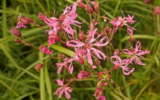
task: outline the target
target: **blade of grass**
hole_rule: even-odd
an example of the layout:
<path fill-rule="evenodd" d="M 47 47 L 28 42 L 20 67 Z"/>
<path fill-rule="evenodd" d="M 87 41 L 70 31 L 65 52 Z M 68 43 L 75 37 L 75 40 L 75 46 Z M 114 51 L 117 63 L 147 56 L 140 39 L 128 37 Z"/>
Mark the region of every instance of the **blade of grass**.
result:
<path fill-rule="evenodd" d="M 149 35 L 133 35 L 136 39 L 140 38 L 141 39 L 149 39 L 154 40 L 156 37 Z M 125 42 L 123 41 L 129 40 L 130 36 L 125 36 L 127 37 L 122 38 L 120 42 Z"/>
<path fill-rule="evenodd" d="M 0 44 L 0 46 L 5 55 L 7 56 L 13 65 L 14 66 L 19 70 L 21 70 L 25 71 L 26 70 L 18 66 L 16 62 L 13 58 L 9 53 L 7 50 L 7 48 L 2 44 Z M 38 80 L 39 80 L 39 77 L 28 71 L 25 72 L 34 78 Z"/>
<path fill-rule="evenodd" d="M 33 28 L 35 29 L 26 30 L 28 31 L 23 31 L 21 32 L 23 37 L 26 37 L 32 35 L 38 34 L 44 30 L 40 28 Z M 14 40 L 12 39 L 16 37 L 11 35 L 10 36 L 3 38 L 0 39 L 0 44 L 3 43 L 8 42 Z M 45 26 L 42 28 L 47 28 L 49 26 Z"/>
<path fill-rule="evenodd" d="M 3 23 L 3 37 L 6 37 L 7 35 L 7 25 L 6 14 L 5 10 L 6 12 L 6 0 L 3 0 L 3 16 L 2 14 L 3 18 L 3 21 L 2 19 Z"/>
<path fill-rule="evenodd" d="M 30 95 L 32 95 L 38 92 L 39 92 L 39 90 L 37 91 L 30 92 L 19 97 L 13 100 L 21 100 L 26 97 Z"/>
<path fill-rule="evenodd" d="M 121 0 L 118 0 L 116 7 L 114 11 L 113 17 L 114 15 L 114 18 L 116 14 L 121 2 Z"/>
<path fill-rule="evenodd" d="M 57 45 L 51 45 L 50 47 L 60 52 L 70 56 L 74 56 L 75 54 L 76 53 L 72 51 L 61 46 Z"/>
<path fill-rule="evenodd" d="M 40 100 L 46 100 L 45 91 L 45 85 L 44 72 L 44 67 L 42 67 L 40 71 Z M 45 54 L 40 51 L 39 52 L 39 58 L 40 60 L 43 59 L 44 55 Z M 41 63 L 43 63 L 42 60 Z"/>
<path fill-rule="evenodd" d="M 40 0 L 35 0 L 38 5 L 45 14 L 46 12 L 44 8 L 39 1 Z"/>
<path fill-rule="evenodd" d="M 52 90 L 50 78 L 48 72 L 48 67 L 46 62 L 45 67 L 45 80 L 47 91 L 49 96 L 49 100 L 53 100 L 52 95 Z"/>
<path fill-rule="evenodd" d="M 2 84 L 11 91 L 17 96 L 19 96 L 16 92 L 5 83 L 1 80 L 0 81 L 1 85 Z"/>

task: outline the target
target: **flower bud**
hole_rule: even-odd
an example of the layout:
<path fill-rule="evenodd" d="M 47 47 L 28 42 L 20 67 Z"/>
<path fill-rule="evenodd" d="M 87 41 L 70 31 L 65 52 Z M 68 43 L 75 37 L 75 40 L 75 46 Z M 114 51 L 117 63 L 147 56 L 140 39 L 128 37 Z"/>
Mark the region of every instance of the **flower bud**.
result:
<path fill-rule="evenodd" d="M 107 25 L 104 29 L 105 32 L 108 33 L 109 33 L 110 27 L 108 26 Z"/>
<path fill-rule="evenodd" d="M 108 84 L 107 82 L 102 82 L 101 85 L 105 87 L 109 85 Z"/>
<path fill-rule="evenodd" d="M 92 14 L 93 13 L 93 9 L 91 5 L 90 4 L 86 4 L 87 9 L 88 13 Z"/>
<path fill-rule="evenodd" d="M 119 49 L 115 49 L 114 54 L 115 55 L 119 55 L 120 52 Z"/>
<path fill-rule="evenodd" d="M 119 66 L 116 65 L 112 68 L 115 70 L 119 69 Z"/>
<path fill-rule="evenodd" d="M 160 35 L 160 32 L 156 33 L 159 35 Z"/>
<path fill-rule="evenodd" d="M 109 34 L 112 34 L 112 28 L 109 28 Z"/>
<path fill-rule="evenodd" d="M 133 37 L 132 35 L 129 39 L 129 42 L 133 42 L 135 39 L 134 35 Z"/>
<path fill-rule="evenodd" d="M 101 61 L 99 59 L 95 58 L 94 60 L 96 65 L 98 66 L 101 65 Z"/>
<path fill-rule="evenodd" d="M 57 34 L 55 37 L 55 41 L 61 41 L 61 39 Z"/>
<path fill-rule="evenodd" d="M 21 40 L 17 39 L 14 39 L 14 42 L 18 43 L 22 43 Z"/>
<path fill-rule="evenodd" d="M 21 33 L 17 28 L 13 28 L 13 26 L 11 30 L 12 35 L 14 35 L 18 37 L 21 37 Z"/>
<path fill-rule="evenodd" d="M 156 15 L 159 15 L 160 13 L 160 6 L 158 6 L 154 9 L 156 10 L 154 11 Z"/>
<path fill-rule="evenodd" d="M 99 2 L 95 2 L 95 4 L 93 4 L 94 11 L 98 14 L 99 4 Z"/>
<path fill-rule="evenodd" d="M 89 77 L 91 74 L 89 71 L 80 71 L 78 75 L 77 74 L 78 79 L 81 79 Z"/>
<path fill-rule="evenodd" d="M 67 57 L 63 54 L 58 54 L 58 58 L 61 59 L 65 59 Z"/>
<path fill-rule="evenodd" d="M 150 4 L 150 0 L 145 0 L 143 1 L 147 4 Z"/>
<path fill-rule="evenodd" d="M 81 57 L 79 57 L 78 61 L 80 64 L 84 64 L 84 59 Z"/>
<path fill-rule="evenodd" d="M 63 22 L 66 17 L 66 16 L 67 15 L 63 14 L 59 16 L 59 22 Z"/>
<path fill-rule="evenodd" d="M 78 4 L 83 10 L 85 8 L 84 3 L 83 4 L 82 0 L 80 0 L 78 3 Z"/>
<path fill-rule="evenodd" d="M 85 37 L 84 32 L 83 30 L 81 31 L 80 32 L 78 35 L 80 41 L 83 41 Z"/>
<path fill-rule="evenodd" d="M 35 68 L 38 73 L 43 66 L 43 64 L 40 64 L 40 63 L 36 65 Z"/>

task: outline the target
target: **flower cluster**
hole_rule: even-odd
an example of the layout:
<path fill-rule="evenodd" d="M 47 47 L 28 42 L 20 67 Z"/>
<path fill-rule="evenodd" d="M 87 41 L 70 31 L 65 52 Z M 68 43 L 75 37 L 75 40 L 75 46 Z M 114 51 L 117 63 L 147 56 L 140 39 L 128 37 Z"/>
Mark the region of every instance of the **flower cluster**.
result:
<path fill-rule="evenodd" d="M 111 19 L 107 21 L 105 16 L 101 16 L 100 18 L 104 18 L 104 22 L 106 23 L 108 22 L 113 28 L 106 26 L 103 28 L 99 26 L 101 26 L 97 19 L 99 18 L 98 16 L 99 6 L 99 2 L 95 2 L 90 0 L 88 4 L 84 4 L 83 0 L 78 0 L 77 2 L 71 5 L 66 7 L 63 12 L 59 17 L 55 17 L 55 10 L 52 17 L 46 17 L 48 16 L 41 13 L 38 14 L 38 18 L 44 22 L 50 28 L 43 31 L 48 37 L 48 46 L 42 44 L 39 48 L 35 47 L 30 41 L 25 40 L 18 29 L 22 27 L 22 28 L 26 28 L 28 24 L 32 24 L 43 29 L 45 29 L 39 25 L 34 21 L 30 18 L 26 17 L 18 16 L 18 20 L 16 28 L 11 28 L 11 33 L 20 39 L 14 39 L 15 42 L 27 45 L 32 46 L 46 54 L 51 56 L 53 58 L 51 54 L 53 54 L 53 50 L 50 50 L 50 46 L 58 42 L 62 43 L 62 45 L 75 51 L 75 55 L 70 57 L 63 55 L 65 54 L 60 54 L 59 58 L 59 62 L 55 64 L 57 68 L 57 74 L 61 73 L 63 68 L 67 69 L 70 74 L 73 74 L 75 66 L 74 67 L 74 62 L 77 62 L 82 65 L 87 67 L 88 71 L 83 69 L 77 74 L 77 78 L 65 79 L 61 80 L 59 79 L 55 80 L 60 87 L 54 92 L 54 95 L 59 95 L 58 98 L 60 98 L 64 93 L 66 98 L 70 100 L 71 96 L 68 92 L 72 92 L 74 90 L 68 85 L 75 81 L 80 81 L 86 79 L 96 79 L 97 84 L 95 92 L 93 96 L 98 100 L 106 100 L 106 98 L 103 94 L 103 87 L 107 87 L 109 83 L 113 84 L 113 80 L 110 73 L 114 70 L 118 70 L 116 69 L 122 68 L 124 75 L 129 75 L 136 69 L 133 67 L 133 63 L 140 65 L 146 65 L 139 59 L 150 52 L 147 50 L 143 51 L 141 48 L 141 44 L 138 40 L 135 46 L 128 49 L 124 48 L 121 52 L 116 48 L 113 56 L 108 56 L 105 50 L 112 45 L 112 40 L 114 35 L 120 27 L 127 26 L 127 33 L 132 36 L 129 41 L 134 41 L 133 34 L 133 30 L 137 30 L 129 25 L 136 23 L 133 19 L 134 15 L 126 17 L 122 10 L 123 17 L 119 16 L 117 18 Z M 78 4 L 80 8 L 81 8 L 87 11 L 87 14 L 94 16 L 90 23 L 88 31 L 83 30 L 82 25 L 86 21 L 80 22 L 76 20 L 78 15 L 76 11 Z M 113 65 L 111 69 L 101 65 L 101 62 L 106 60 L 107 56 L 110 60 L 110 63 Z M 43 64 L 38 64 L 35 68 L 38 72 L 42 68 Z M 80 31 L 73 29 L 72 26 L 76 26 Z M 158 9 L 154 12 L 159 13 Z M 120 55 L 126 55 L 125 58 Z M 101 71 L 95 69 L 98 67 Z M 68 83 L 64 84 L 65 80 Z M 77 34 L 78 38 L 74 36 Z"/>

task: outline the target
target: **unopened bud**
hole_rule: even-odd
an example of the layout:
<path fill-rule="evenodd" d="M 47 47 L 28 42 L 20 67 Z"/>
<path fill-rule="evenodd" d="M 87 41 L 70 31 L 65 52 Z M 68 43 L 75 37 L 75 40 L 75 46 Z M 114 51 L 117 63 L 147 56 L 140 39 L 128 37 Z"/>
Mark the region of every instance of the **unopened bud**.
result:
<path fill-rule="evenodd" d="M 116 65 L 112 68 L 115 70 L 119 69 L 119 66 Z"/>
<path fill-rule="evenodd" d="M 96 65 L 98 66 L 101 65 L 101 61 L 99 59 L 95 58 L 95 60 L 94 60 Z"/>
<path fill-rule="evenodd" d="M 88 13 L 92 14 L 93 13 L 93 9 L 91 5 L 90 4 L 86 4 L 87 9 Z"/>
<path fill-rule="evenodd" d="M 63 22 L 66 17 L 66 16 L 67 15 L 63 14 L 59 16 L 59 22 Z"/>
<path fill-rule="evenodd" d="M 43 64 L 37 64 L 35 67 L 35 68 L 38 73 L 43 66 Z"/>
<path fill-rule="evenodd" d="M 80 41 L 83 41 L 85 37 L 84 32 L 83 30 L 81 31 L 80 32 L 78 35 Z"/>
<path fill-rule="evenodd" d="M 65 59 L 67 57 L 63 54 L 58 54 L 58 58 L 61 59 Z"/>
<path fill-rule="evenodd" d="M 80 64 L 84 64 L 84 59 L 81 57 L 80 56 L 78 61 Z"/>
<path fill-rule="evenodd" d="M 14 39 L 14 42 L 18 43 L 22 43 L 21 40 L 17 39 Z"/>
<path fill-rule="evenodd" d="M 95 4 L 93 4 L 94 11 L 98 14 L 99 4 L 99 2 L 95 2 Z"/>
<path fill-rule="evenodd" d="M 38 18 L 43 21 L 45 17 L 46 16 L 41 13 L 38 13 Z"/>
<path fill-rule="evenodd" d="M 143 1 L 147 4 L 150 4 L 150 0 L 145 0 Z"/>
<path fill-rule="evenodd" d="M 89 71 L 80 71 L 78 75 L 77 74 L 78 79 L 81 79 L 89 77 L 91 74 Z"/>
<path fill-rule="evenodd" d="M 55 41 L 61 41 L 61 39 L 58 35 L 56 36 L 55 37 Z"/>
<path fill-rule="evenodd" d="M 110 27 L 108 26 L 107 25 L 104 29 L 105 32 L 108 33 L 109 33 Z"/>
<path fill-rule="evenodd" d="M 21 37 L 21 33 L 17 28 L 13 28 L 13 26 L 11 30 L 12 35 L 14 35 L 18 37 Z"/>
<path fill-rule="evenodd" d="M 132 35 L 129 39 L 129 42 L 133 42 L 135 39 L 134 35 L 133 37 Z"/>
<path fill-rule="evenodd" d="M 119 55 L 120 52 L 119 49 L 115 49 L 114 54 L 115 55 Z"/>
<path fill-rule="evenodd" d="M 109 34 L 112 34 L 112 28 L 109 28 Z"/>
<path fill-rule="evenodd" d="M 108 84 L 107 82 L 102 82 L 101 85 L 105 87 L 109 85 Z"/>
<path fill-rule="evenodd" d="M 156 15 L 159 15 L 160 13 L 160 6 L 157 6 L 154 11 Z"/>
<path fill-rule="evenodd" d="M 160 32 L 156 33 L 159 35 L 160 35 Z"/>
<path fill-rule="evenodd" d="M 83 10 L 85 8 L 84 3 L 83 4 L 82 0 L 80 0 L 78 3 L 78 4 Z"/>

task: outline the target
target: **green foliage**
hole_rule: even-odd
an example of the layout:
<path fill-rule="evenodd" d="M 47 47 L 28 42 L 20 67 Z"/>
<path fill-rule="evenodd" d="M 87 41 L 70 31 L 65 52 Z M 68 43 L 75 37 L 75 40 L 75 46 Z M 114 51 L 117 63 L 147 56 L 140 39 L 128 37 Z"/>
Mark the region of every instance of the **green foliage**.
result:
<path fill-rule="evenodd" d="M 39 63 L 45 62 L 49 57 L 31 47 L 29 47 L 15 43 L 13 40 L 16 37 L 11 35 L 10 31 L 11 27 L 15 26 L 17 22 L 17 17 L 20 13 L 23 16 L 32 18 L 45 28 L 47 28 L 43 22 L 39 20 L 37 16 L 39 12 L 52 16 L 54 8 L 56 10 L 55 17 L 59 16 L 63 11 L 66 6 L 72 4 L 76 0 L 1 0 L 0 2 L 2 5 L 0 11 L 0 32 L 1 30 L 0 37 L 0 100 L 57 100 L 57 96 L 53 95 L 53 93 L 58 87 L 55 82 L 55 79 L 64 77 L 67 78 L 75 76 L 68 74 L 65 69 L 62 76 L 61 74 L 57 75 L 56 70 L 55 63 L 59 61 L 57 59 L 53 59 L 44 64 L 42 68 L 39 73 L 35 71 L 34 67 Z M 154 4 L 153 0 L 152 0 L 151 5 L 144 4 L 144 0 L 99 0 L 100 4 L 100 16 L 106 14 L 107 17 L 112 18 L 119 16 L 122 16 L 121 11 L 123 10 L 126 16 L 128 14 L 135 15 L 136 22 L 133 27 L 138 30 L 134 31 L 134 36 L 136 40 L 141 40 L 143 49 L 149 49 L 150 53 L 143 60 L 147 62 L 146 66 L 135 66 L 136 70 L 134 73 L 129 76 L 124 76 L 121 71 L 115 71 L 112 75 L 114 80 L 117 84 L 114 88 L 110 86 L 104 89 L 107 100 L 160 100 L 160 86 L 159 88 L 160 80 L 160 35 L 157 35 L 157 28 L 156 17 L 153 16 L 151 9 L 154 9 L 155 5 L 160 5 L 160 1 L 159 0 Z M 87 82 L 76 82 L 72 84 L 73 90 L 74 90 L 71 94 L 73 100 L 94 100 L 93 94 L 96 88 L 95 80 L 91 80 Z M 41 43 L 45 44 L 47 41 L 47 36 L 45 35 L 43 30 L 34 26 L 31 26 L 25 29 L 22 29 L 22 34 L 25 39 L 31 41 L 35 46 L 39 47 Z M 121 49 L 122 51 L 122 47 L 126 47 L 129 43 L 128 41 L 129 37 L 126 32 L 122 29 L 120 29 L 114 38 L 117 41 L 113 42 L 113 47 Z M 63 53 L 69 56 L 76 54 L 72 51 L 58 44 L 56 44 L 50 47 L 56 52 L 52 55 L 56 56 L 60 53 Z M 89 18 L 83 9 L 78 7 L 77 12 L 79 15 L 78 20 L 83 21 L 85 18 L 86 22 L 82 27 L 86 31 L 88 28 L 89 22 Z M 76 67 L 73 74 L 76 76 L 81 68 Z M 111 68 L 114 66 L 107 62 L 106 67 Z M 101 19 L 102 27 L 105 27 L 106 23 L 104 23 Z M 60 100 L 67 100 L 63 95 Z"/>

